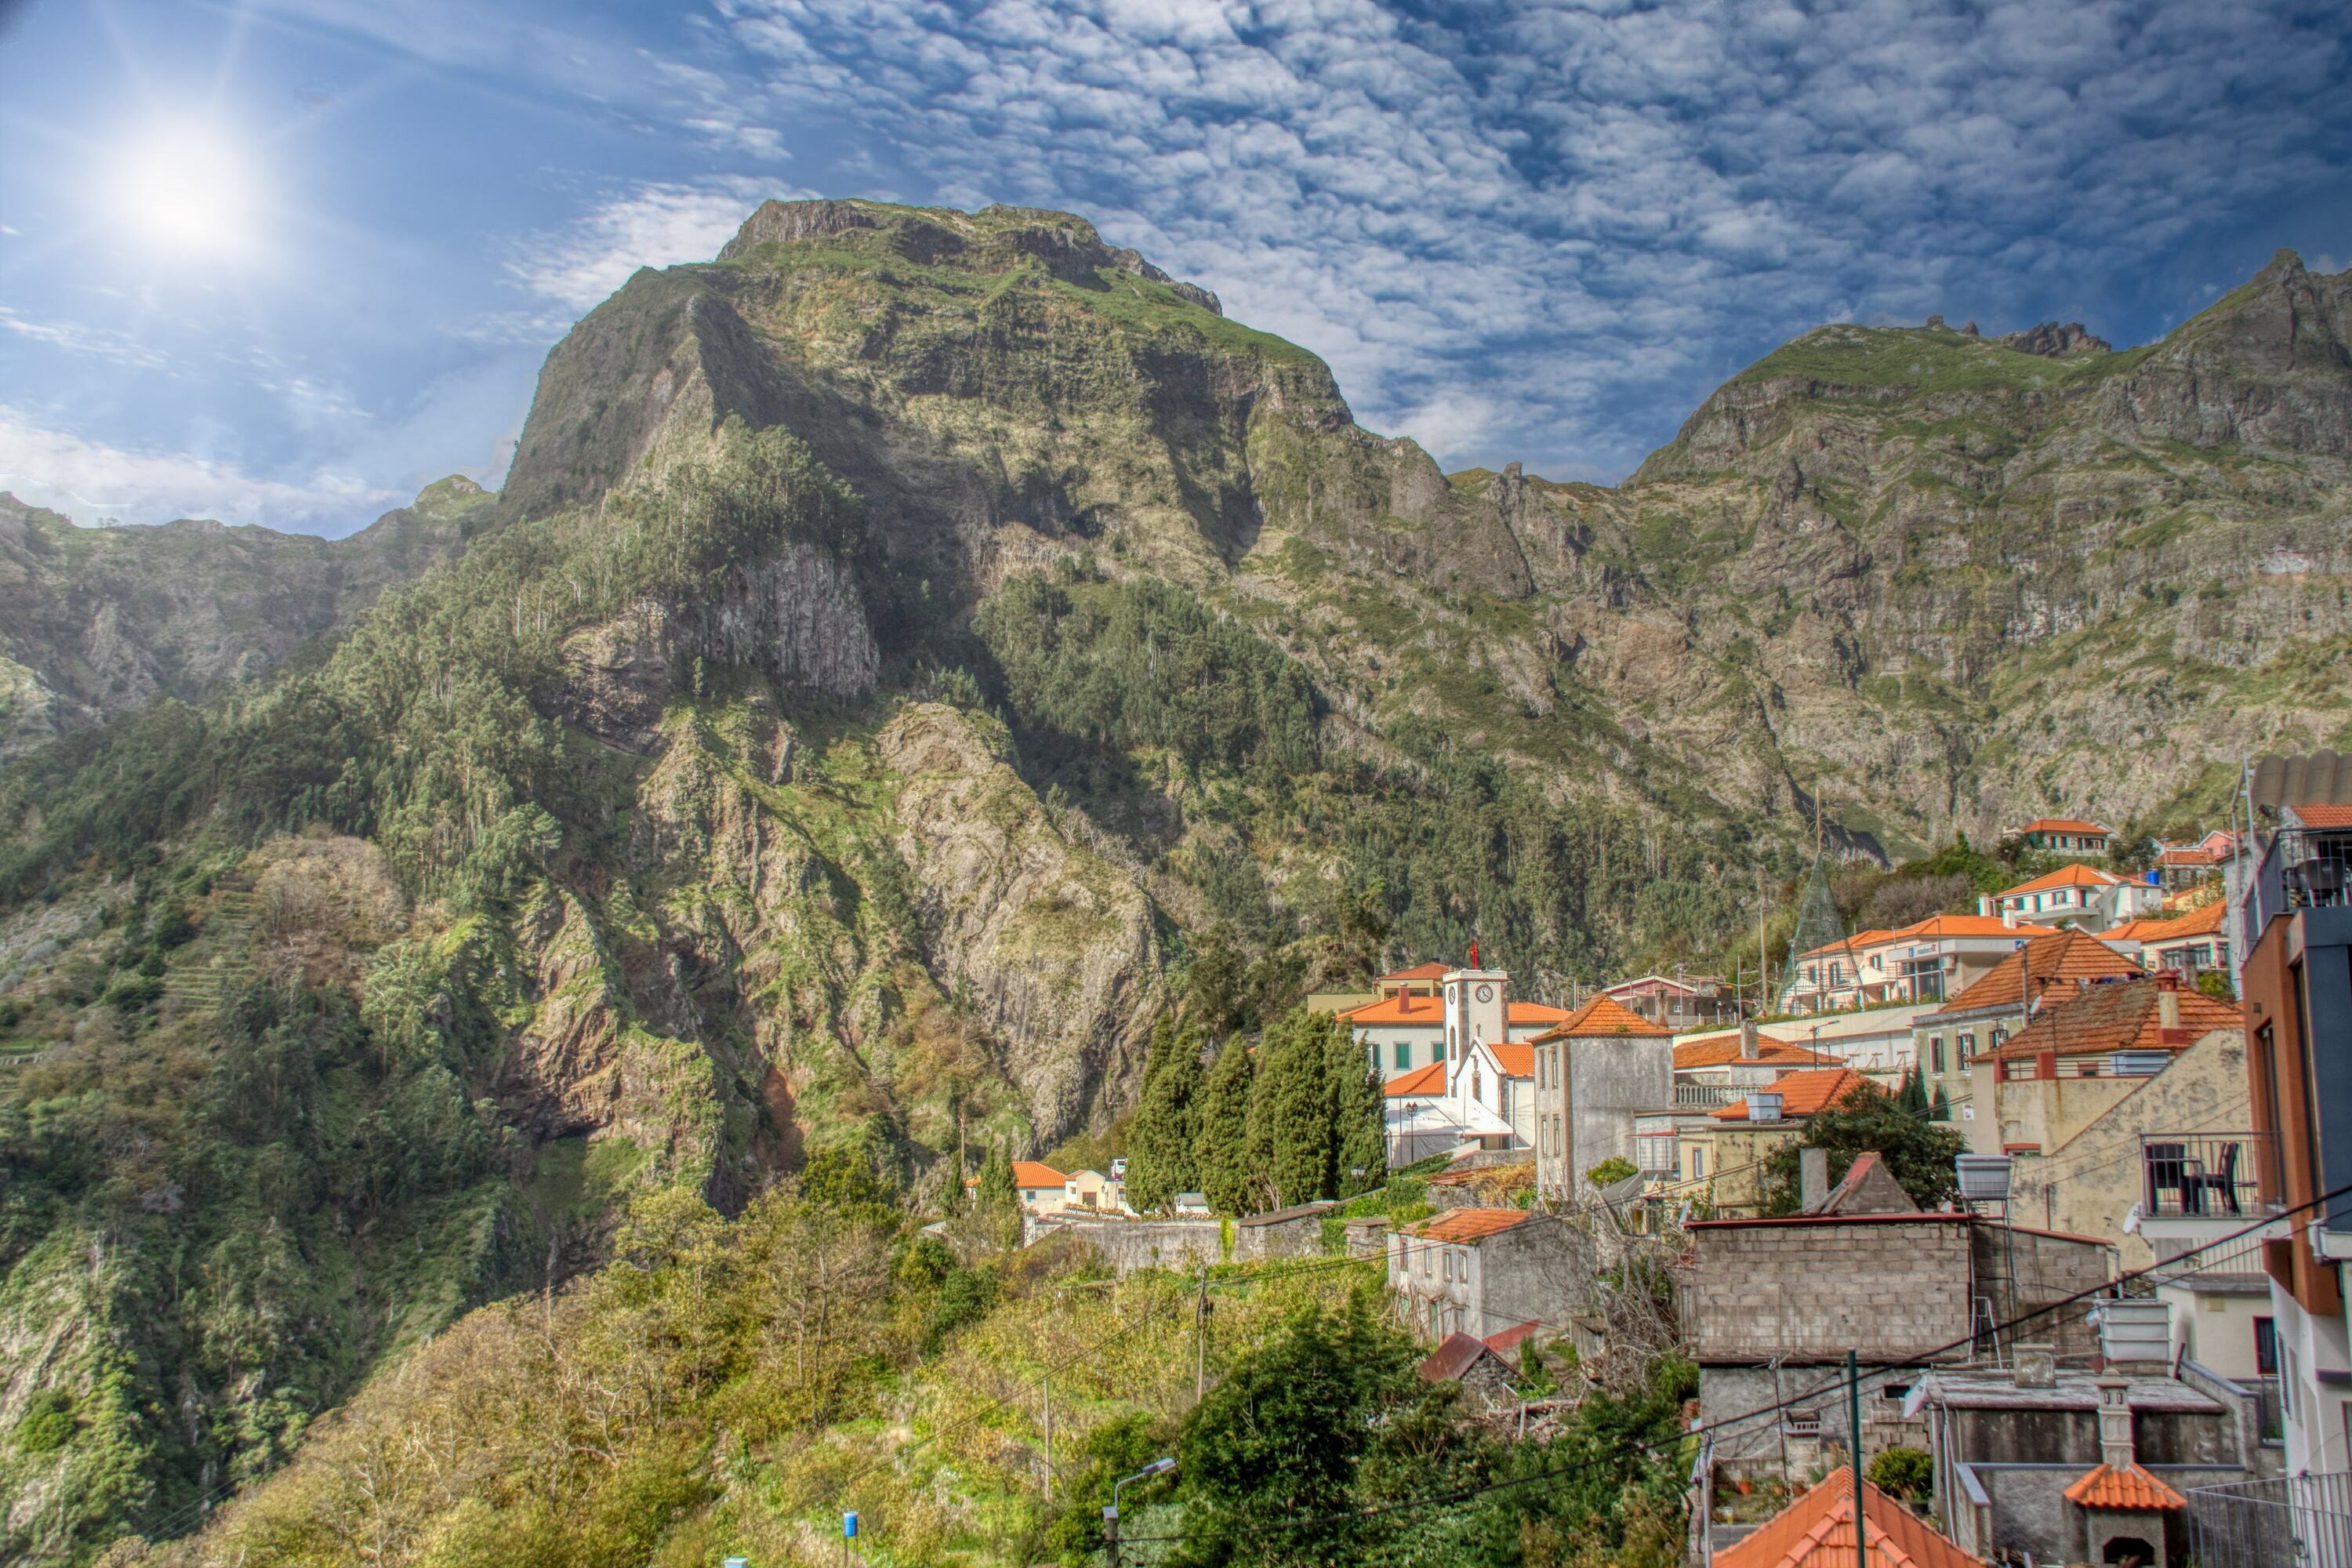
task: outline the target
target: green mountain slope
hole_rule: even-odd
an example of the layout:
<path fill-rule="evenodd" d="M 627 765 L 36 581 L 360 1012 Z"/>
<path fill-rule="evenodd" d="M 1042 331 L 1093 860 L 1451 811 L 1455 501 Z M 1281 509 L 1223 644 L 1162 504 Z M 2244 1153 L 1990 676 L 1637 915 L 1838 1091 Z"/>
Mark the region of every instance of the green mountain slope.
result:
<path fill-rule="evenodd" d="M 196 700 L 279 663 L 308 640 L 348 626 L 388 585 L 407 581 L 456 553 L 491 498 L 470 481 L 457 476 L 430 486 L 412 503 L 341 542 L 185 519 L 159 526 L 83 528 L 0 491 L 0 758 L 165 699 Z"/>
<path fill-rule="evenodd" d="M 1385 956 L 1485 951 L 1536 992 L 1722 947 L 1753 927 L 1752 868 L 1794 873 L 1822 798 L 1834 841 L 1867 858 L 2060 805 L 2116 816 L 2190 808 L 2239 749 L 2336 738 L 2346 726 L 2347 285 L 2283 259 L 2158 345 L 2112 354 L 2037 332 L 2059 357 L 1936 329 L 1822 328 L 1729 383 L 1622 489 L 1440 469 L 1417 446 L 1359 428 L 1324 366 L 1058 213 L 769 204 L 713 263 L 637 274 L 551 354 L 505 492 L 453 525 L 466 549 L 373 603 L 331 646 L 193 705 L 168 700 L 17 756 L 0 785 L 0 1556 L 79 1561 L 126 1528 L 175 1534 L 215 1493 L 275 1464 L 374 1369 L 474 1301 L 546 1285 L 604 1256 L 617 1208 L 640 1191 L 684 1185 L 729 1213 L 817 1150 L 854 1147 L 934 1213 L 960 1188 L 959 1150 L 999 1138 L 1027 1152 L 1113 1128 L 1130 1104 L 1152 1023 L 1177 1005 L 1218 1032 L 1249 1027 L 1307 990 L 1360 984 Z M 118 595 L 154 647 L 174 620 Z"/>

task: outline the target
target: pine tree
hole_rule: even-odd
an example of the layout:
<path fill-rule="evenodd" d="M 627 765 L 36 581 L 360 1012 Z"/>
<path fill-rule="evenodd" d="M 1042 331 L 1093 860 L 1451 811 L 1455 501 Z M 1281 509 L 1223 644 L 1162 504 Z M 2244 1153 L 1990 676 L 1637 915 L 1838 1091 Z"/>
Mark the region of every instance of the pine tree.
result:
<path fill-rule="evenodd" d="M 1125 1186 L 1127 1201 L 1140 1213 L 1167 1208 L 1177 1194 L 1193 1189 L 1201 1178 L 1196 1152 L 1198 1105 L 1203 1085 L 1200 1035 L 1190 1027 L 1174 1031 L 1164 1023 L 1155 1030 L 1150 1058 L 1147 1058 L 1144 1089 L 1130 1130 Z"/>
<path fill-rule="evenodd" d="M 1251 1174 L 1248 1149 L 1249 1116 L 1253 1096 L 1254 1065 L 1245 1043 L 1237 1037 L 1225 1044 L 1196 1100 L 1195 1166 L 1202 1192 L 1212 1208 L 1225 1215 L 1252 1212 L 1259 1186 Z"/>
<path fill-rule="evenodd" d="M 1019 1246 L 1022 1234 L 1022 1218 L 1019 1194 L 1011 1161 L 1002 1144 L 992 1142 L 978 1178 L 974 1202 L 978 1235 L 994 1245 L 1007 1249 Z"/>
<path fill-rule="evenodd" d="M 1326 1016 L 1321 1019 L 1325 1030 L 1333 1158 L 1330 1190 L 1334 1196 L 1349 1196 L 1381 1186 L 1386 1177 L 1385 1099 L 1381 1081 L 1349 1027 L 1339 1018 Z"/>
<path fill-rule="evenodd" d="M 1248 1152 L 1254 1171 L 1269 1188 L 1269 1207 L 1282 1208 L 1328 1195 L 1334 1158 L 1331 1105 L 1325 1030 L 1321 1020 L 1301 1007 L 1283 1016 L 1265 1031 L 1261 1043 L 1262 1057 L 1248 1121 Z"/>

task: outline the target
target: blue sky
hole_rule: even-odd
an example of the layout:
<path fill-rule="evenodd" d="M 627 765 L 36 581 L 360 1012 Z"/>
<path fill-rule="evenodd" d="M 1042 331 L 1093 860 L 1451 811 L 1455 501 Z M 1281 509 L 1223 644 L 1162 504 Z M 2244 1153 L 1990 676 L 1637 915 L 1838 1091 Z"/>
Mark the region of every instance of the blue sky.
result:
<path fill-rule="evenodd" d="M 976 206 L 992 201 L 1066 207 L 1223 298 L 1230 314 L 1323 353 L 1366 426 L 1418 438 L 1449 468 L 1512 460 L 1555 478 L 1619 479 L 1727 374 L 1821 321 L 1916 322 L 1934 311 L 1993 331 L 2077 319 L 2119 345 L 2156 336 L 2289 245 L 2326 271 L 2352 265 L 2352 21 L 2337 4 L 1781 4 L 1093 0 L 719 0 L 675 6 L 530 0 L 0 0 L 0 487 L 87 521 L 201 515 L 340 535 L 450 471 L 499 481 L 547 348 L 635 266 L 709 258 L 760 198 L 822 194 Z"/>

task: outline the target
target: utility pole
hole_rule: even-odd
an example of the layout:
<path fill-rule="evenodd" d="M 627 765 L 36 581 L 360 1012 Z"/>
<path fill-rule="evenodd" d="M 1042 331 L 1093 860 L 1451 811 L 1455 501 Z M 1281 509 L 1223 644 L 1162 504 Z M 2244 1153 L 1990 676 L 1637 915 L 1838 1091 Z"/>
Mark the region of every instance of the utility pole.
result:
<path fill-rule="evenodd" d="M 1760 860 L 1756 861 L 1758 924 L 1759 953 L 1759 1016 L 1765 1013 L 1769 992 L 1769 954 L 1766 944 L 1766 906 L 1764 897 L 1763 868 Z"/>
<path fill-rule="evenodd" d="M 1052 1499 L 1053 1470 L 1052 1462 L 1052 1419 L 1049 1369 L 1044 1380 L 1044 1421 L 1043 1492 L 1045 1503 L 1050 1505 Z"/>
<path fill-rule="evenodd" d="M 1850 1348 L 1847 1358 L 1849 1391 L 1851 1454 L 1853 1466 L 1853 1491 L 1856 1558 L 1856 1568 L 1869 1568 L 1864 1512 L 1864 1500 L 1862 1451 L 1862 1428 L 1857 1352 Z"/>

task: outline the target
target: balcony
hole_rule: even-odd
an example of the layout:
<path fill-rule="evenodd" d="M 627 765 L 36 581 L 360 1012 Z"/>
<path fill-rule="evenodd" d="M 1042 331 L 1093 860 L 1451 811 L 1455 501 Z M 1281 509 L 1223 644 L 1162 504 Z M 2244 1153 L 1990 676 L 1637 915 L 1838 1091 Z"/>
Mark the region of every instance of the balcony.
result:
<path fill-rule="evenodd" d="M 2202 1568 L 2352 1568 L 2352 1474 L 2338 1472 L 2270 1479 L 2187 1489 L 2190 1558 Z"/>
<path fill-rule="evenodd" d="M 2139 1209 L 2142 1221 L 2178 1219 L 2254 1220 L 2273 1212 L 2259 1198 L 2259 1167 L 2270 1155 L 2270 1133 L 2242 1132 L 2158 1132 L 2141 1135 L 2143 1188 Z"/>
<path fill-rule="evenodd" d="M 1748 1086 L 1726 1083 L 1678 1081 L 1674 1085 L 1674 1103 L 1677 1111 L 1710 1110 L 1742 1100 L 1748 1091 Z"/>

